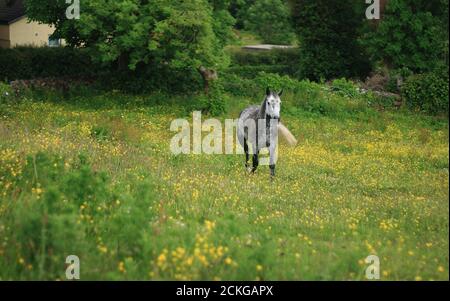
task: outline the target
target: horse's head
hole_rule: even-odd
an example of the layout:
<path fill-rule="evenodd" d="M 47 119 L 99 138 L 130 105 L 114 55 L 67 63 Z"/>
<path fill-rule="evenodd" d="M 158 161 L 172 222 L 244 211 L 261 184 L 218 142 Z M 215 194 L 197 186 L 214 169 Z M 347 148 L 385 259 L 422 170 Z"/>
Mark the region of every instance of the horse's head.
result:
<path fill-rule="evenodd" d="M 270 116 L 269 117 L 278 119 L 280 118 L 281 100 L 280 98 L 283 92 L 283 90 L 277 93 L 272 91 L 268 88 L 267 87 L 266 93 L 266 97 L 263 106 L 265 110 L 266 115 Z"/>

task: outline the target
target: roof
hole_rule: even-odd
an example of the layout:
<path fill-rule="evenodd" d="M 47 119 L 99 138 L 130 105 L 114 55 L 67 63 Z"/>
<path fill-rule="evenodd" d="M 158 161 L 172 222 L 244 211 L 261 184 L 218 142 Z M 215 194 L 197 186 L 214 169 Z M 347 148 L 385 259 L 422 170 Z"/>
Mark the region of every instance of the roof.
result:
<path fill-rule="evenodd" d="M 22 0 L 0 0 L 0 24 L 8 24 L 21 17 L 25 15 L 25 8 Z"/>

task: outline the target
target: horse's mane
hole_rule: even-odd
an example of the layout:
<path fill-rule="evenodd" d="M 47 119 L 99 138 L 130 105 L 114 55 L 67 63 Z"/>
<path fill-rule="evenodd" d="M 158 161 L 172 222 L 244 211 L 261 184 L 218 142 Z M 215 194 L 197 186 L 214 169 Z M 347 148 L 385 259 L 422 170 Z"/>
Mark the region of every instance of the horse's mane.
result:
<path fill-rule="evenodd" d="M 267 96 L 266 96 L 263 101 L 258 112 L 258 119 L 265 119 L 266 117 L 266 108 Z"/>

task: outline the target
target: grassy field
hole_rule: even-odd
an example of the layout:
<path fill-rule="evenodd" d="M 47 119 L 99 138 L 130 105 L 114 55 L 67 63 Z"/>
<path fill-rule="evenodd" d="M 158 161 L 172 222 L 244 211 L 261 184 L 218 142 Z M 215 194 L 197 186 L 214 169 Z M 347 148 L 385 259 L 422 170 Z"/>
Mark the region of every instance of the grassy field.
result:
<path fill-rule="evenodd" d="M 132 96 L 112 93 L 78 96 L 62 101 L 58 97 L 4 102 L 0 104 L 0 279 L 65 279 L 65 258 L 72 253 L 80 257 L 82 279 L 200 280 L 365 280 L 366 257 L 372 254 L 379 256 L 381 264 L 381 280 L 449 280 L 449 154 L 448 119 L 429 117 L 405 111 L 379 111 L 367 106 L 364 101 L 324 93 L 321 97 L 340 104 L 342 109 L 337 113 L 330 107 L 316 111 L 299 101 L 297 95 L 288 92 L 283 100 L 282 119 L 299 141 L 298 147 L 291 148 L 281 144 L 276 181 L 270 182 L 268 166 L 261 167 L 255 175 L 246 174 L 243 155 L 172 155 L 168 148 L 173 133 L 168 130 L 174 118 L 192 117 L 189 97 L 160 95 Z M 229 112 L 219 118 L 236 117 L 241 108 L 261 100 L 230 96 Z"/>

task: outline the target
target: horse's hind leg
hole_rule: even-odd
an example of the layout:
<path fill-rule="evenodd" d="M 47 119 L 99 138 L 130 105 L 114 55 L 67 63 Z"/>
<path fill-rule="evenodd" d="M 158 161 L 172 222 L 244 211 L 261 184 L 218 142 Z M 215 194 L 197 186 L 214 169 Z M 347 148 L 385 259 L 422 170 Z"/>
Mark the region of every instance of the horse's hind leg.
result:
<path fill-rule="evenodd" d="M 244 150 L 246 158 L 245 165 L 246 168 L 250 167 L 249 166 L 249 149 L 248 145 L 247 140 L 248 139 L 244 138 Z"/>
<path fill-rule="evenodd" d="M 259 151 L 255 151 L 255 154 L 253 154 L 253 158 L 252 163 L 253 163 L 252 172 L 253 173 L 257 170 L 259 163 Z"/>

